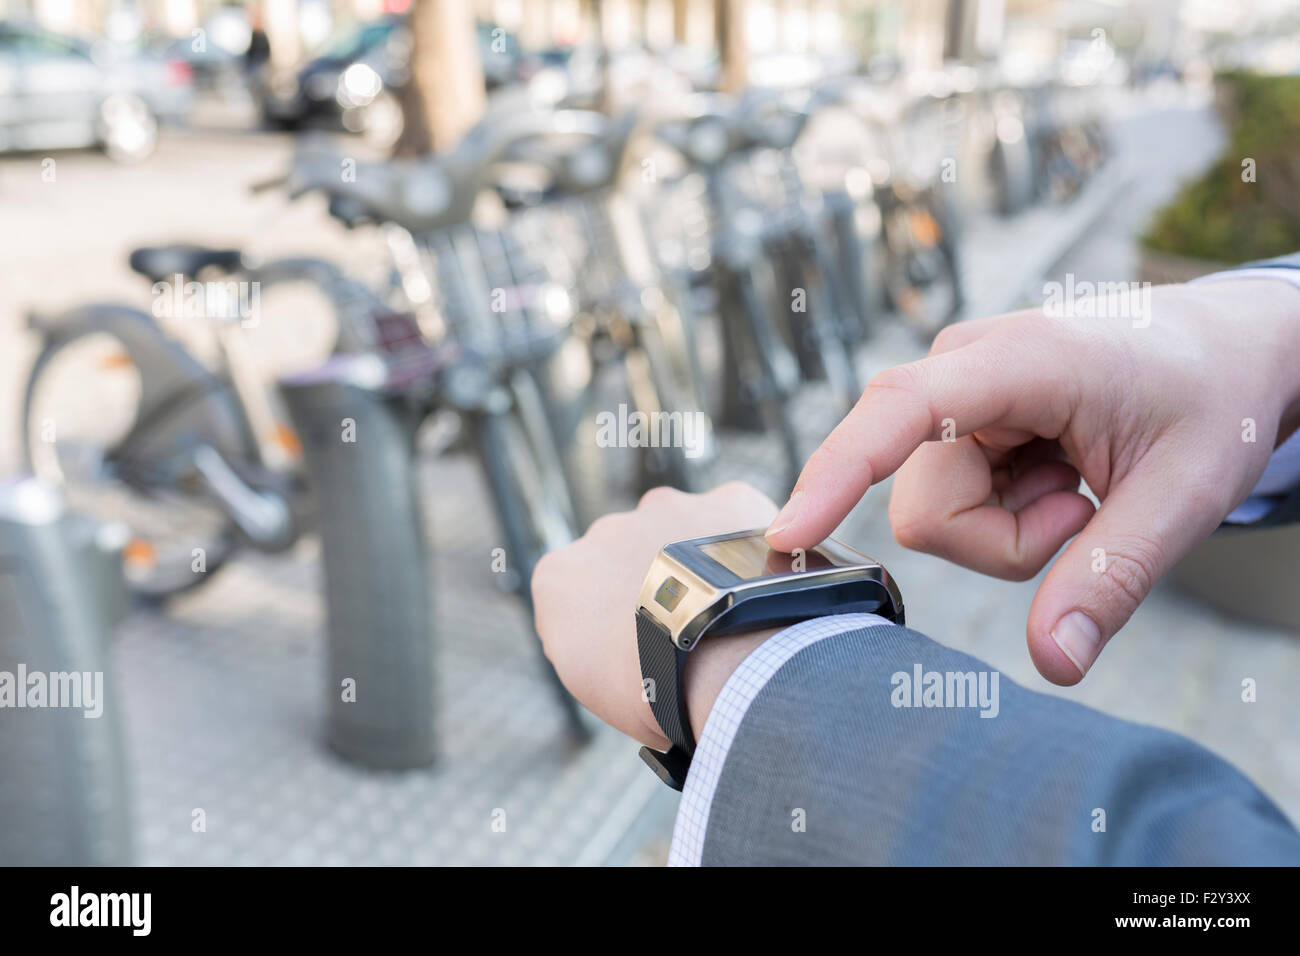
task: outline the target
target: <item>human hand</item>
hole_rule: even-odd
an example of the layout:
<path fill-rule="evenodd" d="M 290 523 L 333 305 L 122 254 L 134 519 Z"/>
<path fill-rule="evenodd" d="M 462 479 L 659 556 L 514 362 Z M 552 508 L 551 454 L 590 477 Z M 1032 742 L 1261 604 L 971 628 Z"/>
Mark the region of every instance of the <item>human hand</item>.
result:
<path fill-rule="evenodd" d="M 1057 684 L 1077 683 L 1160 578 L 1251 492 L 1274 449 L 1300 419 L 1300 293 L 1287 283 L 1266 279 L 1244 279 L 1152 289 L 1146 325 L 1127 318 L 1047 318 L 1039 309 L 962 323 L 943 330 L 927 358 L 884 371 L 868 385 L 860 401 L 808 461 L 786 506 L 768 531 L 768 542 L 780 551 L 811 547 L 831 533 L 871 485 L 897 471 L 889 510 L 897 541 L 993 576 L 1023 581 L 1037 574 L 1070 537 L 1076 536 L 1039 585 L 1027 622 L 1029 652 L 1041 674 Z M 1078 489 L 1081 476 L 1102 503 L 1098 510 Z"/>
<path fill-rule="evenodd" d="M 660 487 L 645 494 L 634 511 L 603 516 L 576 542 L 543 556 L 531 580 L 536 628 L 548 657 L 569 692 L 601 719 L 643 743 L 663 751 L 669 747 L 644 696 L 636 638 L 635 613 L 642 583 L 662 545 L 679 540 L 766 526 L 776 513 L 775 503 L 749 485 L 733 481 L 704 494 L 691 494 Z M 690 655 L 685 676 L 685 693 L 692 726 L 697 737 L 722 685 L 747 654 L 773 630 L 702 642 Z"/>

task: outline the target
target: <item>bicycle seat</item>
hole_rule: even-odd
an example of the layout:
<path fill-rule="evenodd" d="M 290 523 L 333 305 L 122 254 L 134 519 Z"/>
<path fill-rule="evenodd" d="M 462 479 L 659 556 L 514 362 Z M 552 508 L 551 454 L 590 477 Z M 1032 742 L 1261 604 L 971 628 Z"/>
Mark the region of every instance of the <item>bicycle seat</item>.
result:
<path fill-rule="evenodd" d="M 655 124 L 654 133 L 657 138 L 681 154 L 695 166 L 708 168 L 718 166 L 745 146 L 745 142 L 734 121 L 737 101 L 723 94 L 697 94 L 686 101 L 679 112 L 664 118 Z"/>
<path fill-rule="evenodd" d="M 655 136 L 679 152 L 698 167 L 717 168 L 733 157 L 763 148 L 787 149 L 798 139 L 811 115 L 810 98 L 805 95 L 770 91 L 748 91 L 739 100 L 720 94 L 699 94 L 689 100 L 684 111 L 656 124 Z"/>
<path fill-rule="evenodd" d="M 613 121 L 598 112 L 570 111 L 563 129 L 556 134 L 524 135 L 506 149 L 505 160 L 531 164 L 545 171 L 550 179 L 545 198 L 559 198 L 579 195 L 612 187 L 617 183 L 626 165 L 628 148 L 640 121 L 638 112 L 632 109 Z"/>
<path fill-rule="evenodd" d="M 174 244 L 161 246 L 136 248 L 129 256 L 129 264 L 131 269 L 155 282 L 165 280 L 178 274 L 190 279 L 206 268 L 217 268 L 224 272 L 233 272 L 240 268 L 242 259 L 241 252 L 236 249 L 218 249 L 186 244 Z"/>
<path fill-rule="evenodd" d="M 371 212 L 365 205 L 350 197 L 333 196 L 328 201 L 328 211 L 330 215 L 341 223 L 347 228 L 351 229 L 373 221 L 373 216 Z"/>
<path fill-rule="evenodd" d="M 754 90 L 746 93 L 738 104 L 732 119 L 746 145 L 753 147 L 765 147 L 777 149 L 789 149 L 797 141 L 811 117 L 814 99 L 813 95 L 799 91 L 780 91 Z"/>
<path fill-rule="evenodd" d="M 329 201 L 331 213 L 351 226 L 364 221 L 396 223 L 416 234 L 467 220 L 473 207 L 464 190 L 442 161 L 433 157 L 375 162 L 357 162 L 327 150 L 304 150 L 296 153 L 289 179 L 290 193 L 294 198 L 315 191 L 324 193 Z"/>

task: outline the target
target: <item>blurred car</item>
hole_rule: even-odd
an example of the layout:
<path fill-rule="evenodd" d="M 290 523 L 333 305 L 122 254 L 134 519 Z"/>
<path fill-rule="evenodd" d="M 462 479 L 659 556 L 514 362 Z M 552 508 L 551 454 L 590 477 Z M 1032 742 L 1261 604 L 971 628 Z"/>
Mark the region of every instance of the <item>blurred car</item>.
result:
<path fill-rule="evenodd" d="M 193 86 L 196 91 L 206 91 L 218 89 L 232 77 L 239 77 L 243 69 L 243 58 L 215 44 L 196 45 L 190 37 L 175 38 L 164 36 L 147 36 L 141 45 L 164 59 L 182 62 L 191 70 Z"/>
<path fill-rule="evenodd" d="M 493 24 L 479 22 L 477 26 L 480 58 L 484 73 L 485 87 L 489 92 L 521 80 L 525 69 L 526 58 L 515 36 L 502 28 Z"/>
<path fill-rule="evenodd" d="M 263 115 L 269 124 L 283 128 L 322 127 L 360 133 L 375 147 L 387 148 L 397 141 L 404 125 L 398 91 L 409 80 L 412 42 L 405 15 L 390 15 L 343 32 L 318 55 L 292 71 L 272 76 L 262 94 Z M 490 24 L 478 24 L 477 34 L 487 90 L 517 81 L 525 59 L 513 34 Z"/>
<path fill-rule="evenodd" d="M 0 20 L 0 152 L 98 146 L 117 161 L 137 161 L 149 155 L 156 146 L 159 122 L 182 119 L 187 113 L 192 100 L 191 69 L 184 61 L 145 51 L 125 51 L 103 43 L 95 45 L 27 23 Z"/>
<path fill-rule="evenodd" d="M 320 54 L 294 70 L 272 76 L 262 96 L 263 115 L 270 125 L 292 129 L 308 126 L 340 127 L 361 134 L 376 146 L 385 147 L 396 141 L 402 131 L 402 114 L 396 91 L 409 80 L 411 40 L 404 16 L 388 16 L 342 33 Z"/>
<path fill-rule="evenodd" d="M 518 73 L 520 79 L 524 81 L 530 81 L 533 77 L 546 70 L 554 70 L 561 71 L 565 70 L 576 49 L 574 45 L 565 45 L 546 48 L 529 52 L 521 57 Z"/>

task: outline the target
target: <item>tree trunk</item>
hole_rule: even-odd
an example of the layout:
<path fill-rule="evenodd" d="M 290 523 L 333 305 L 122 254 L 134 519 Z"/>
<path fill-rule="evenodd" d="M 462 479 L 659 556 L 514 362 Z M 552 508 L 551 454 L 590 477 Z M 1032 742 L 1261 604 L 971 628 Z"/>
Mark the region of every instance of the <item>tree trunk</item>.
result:
<path fill-rule="evenodd" d="M 267 0 L 263 14 L 265 28 L 270 46 L 271 61 L 278 67 L 288 67 L 294 65 L 301 57 L 301 48 L 299 36 L 299 14 L 297 0 Z"/>
<path fill-rule="evenodd" d="M 691 5 L 690 0 L 673 0 L 673 35 L 675 44 L 682 47 L 687 46 L 690 38 L 690 27 Z"/>
<path fill-rule="evenodd" d="M 552 0 L 528 0 L 523 5 L 522 13 L 523 17 L 519 32 L 520 45 L 528 49 L 545 49 L 553 45 L 553 19 Z"/>
<path fill-rule="evenodd" d="M 610 68 L 610 54 L 608 45 L 606 17 L 601 0 L 583 0 L 581 10 L 586 36 L 598 47 L 601 92 L 596 106 L 598 110 L 607 114 L 613 109 Z"/>
<path fill-rule="evenodd" d="M 747 34 L 745 18 L 745 3 L 741 0 L 714 0 L 714 32 L 720 60 L 719 88 L 724 92 L 737 93 L 747 85 Z"/>
<path fill-rule="evenodd" d="M 413 0 L 410 20 L 412 35 L 411 77 L 400 93 L 405 124 L 403 131 L 393 150 L 395 156 L 414 156 L 450 148 L 482 115 L 486 99 L 483 72 L 476 29 L 471 6 L 462 0 Z"/>

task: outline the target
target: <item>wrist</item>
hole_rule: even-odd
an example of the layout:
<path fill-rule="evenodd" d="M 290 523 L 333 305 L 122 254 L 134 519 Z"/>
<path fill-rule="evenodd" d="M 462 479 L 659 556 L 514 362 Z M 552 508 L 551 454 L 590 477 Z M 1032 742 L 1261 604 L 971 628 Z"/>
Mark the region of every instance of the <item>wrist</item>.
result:
<path fill-rule="evenodd" d="M 1279 403 L 1278 411 L 1279 423 L 1276 444 L 1279 445 L 1300 427 L 1300 286 L 1279 274 L 1278 278 L 1255 276 L 1238 279 L 1224 278 L 1199 288 L 1204 291 L 1213 291 L 1223 297 L 1222 312 L 1231 322 L 1243 325 L 1243 312 L 1249 312 L 1249 328 L 1258 332 L 1262 339 L 1259 355 L 1272 360 L 1273 373 L 1271 377 Z"/>
<path fill-rule="evenodd" d="M 1273 340 L 1282 366 L 1278 381 L 1283 397 L 1276 442 L 1278 446 L 1300 427 L 1300 288 L 1291 283 L 1272 282 L 1272 286 L 1281 286 L 1270 291 L 1270 319 L 1273 325 Z"/>
<path fill-rule="evenodd" d="M 779 626 L 743 634 L 718 637 L 704 640 L 688 658 L 684 676 L 684 689 L 692 734 L 698 742 L 716 699 L 732 674 L 749 655 L 764 642 L 786 628 Z"/>

